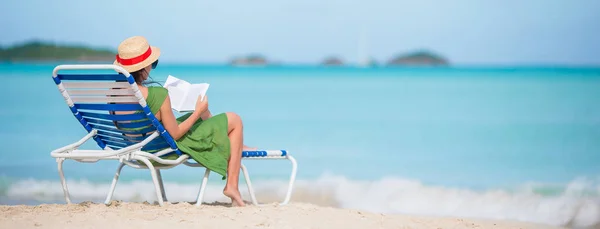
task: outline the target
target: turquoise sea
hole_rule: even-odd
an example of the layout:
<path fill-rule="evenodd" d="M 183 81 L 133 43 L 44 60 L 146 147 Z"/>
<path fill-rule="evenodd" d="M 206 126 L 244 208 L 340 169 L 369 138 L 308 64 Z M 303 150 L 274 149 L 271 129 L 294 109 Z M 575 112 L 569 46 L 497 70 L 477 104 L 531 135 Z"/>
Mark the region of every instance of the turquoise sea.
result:
<path fill-rule="evenodd" d="M 336 207 L 360 209 L 376 212 L 518 220 L 556 225 L 587 227 L 600 224 L 600 68 L 486 67 L 424 68 L 284 67 L 237 67 L 210 65 L 162 64 L 150 75 L 157 81 L 164 81 L 169 74 L 194 83 L 206 82 L 211 84 L 208 94 L 212 113 L 236 111 L 244 120 L 246 144 L 266 149 L 286 149 L 297 158 L 299 165 L 298 181 L 292 200 Z M 0 64 L 0 79 L 3 85 L 0 101 L 0 204 L 64 203 L 55 161 L 50 156 L 50 151 L 79 139 L 86 133 L 70 112 L 50 76 L 55 64 Z M 117 165 L 114 161 L 89 164 L 65 162 L 65 171 L 74 201 L 102 201 Z M 245 161 L 257 190 L 259 199 L 272 200 L 283 196 L 290 165 L 285 161 Z M 162 172 L 170 201 L 192 201 L 200 184 L 203 170 L 180 167 Z M 155 201 L 154 192 L 148 171 L 125 168 L 114 198 L 131 201 Z M 225 200 L 221 193 L 224 182 L 213 173 L 205 202 Z M 241 191 L 247 196 L 242 178 Z M 95 150 L 97 145 L 86 144 Z"/>

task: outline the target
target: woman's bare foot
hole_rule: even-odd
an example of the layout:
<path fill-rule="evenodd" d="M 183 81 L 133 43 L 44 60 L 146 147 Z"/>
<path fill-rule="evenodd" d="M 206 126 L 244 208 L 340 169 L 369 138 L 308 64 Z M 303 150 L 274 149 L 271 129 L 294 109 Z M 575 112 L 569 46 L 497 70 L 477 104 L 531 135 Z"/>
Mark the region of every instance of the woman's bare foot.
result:
<path fill-rule="evenodd" d="M 254 151 L 258 149 L 259 148 L 254 147 L 250 147 L 245 145 L 243 145 L 243 151 Z"/>
<path fill-rule="evenodd" d="M 232 201 L 232 205 L 241 207 L 245 206 L 245 204 L 242 199 L 239 190 L 225 188 L 223 191 L 223 194 L 230 198 Z"/>

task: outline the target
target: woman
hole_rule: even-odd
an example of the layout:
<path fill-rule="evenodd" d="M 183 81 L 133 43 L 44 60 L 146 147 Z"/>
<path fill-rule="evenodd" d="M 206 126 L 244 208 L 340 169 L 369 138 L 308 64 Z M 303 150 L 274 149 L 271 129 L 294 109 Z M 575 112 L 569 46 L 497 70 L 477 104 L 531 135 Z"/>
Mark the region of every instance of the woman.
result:
<path fill-rule="evenodd" d="M 223 175 L 227 180 L 223 193 L 232 200 L 232 204 L 239 206 L 244 206 L 238 187 L 242 151 L 244 147 L 243 142 L 243 125 L 240 116 L 231 112 L 224 113 L 212 116 L 208 108 L 208 99 L 205 95 L 204 100 L 198 99 L 195 110 L 179 118 L 175 118 L 167 90 L 162 87 L 147 87 L 142 83 L 148 79 L 151 70 L 157 66 L 160 53 L 160 49 L 149 45 L 146 39 L 140 36 L 126 38 L 118 47 L 118 52 L 114 64 L 122 67 L 129 72 L 135 80 L 151 111 L 175 140 L 179 149 L 209 169 Z"/>

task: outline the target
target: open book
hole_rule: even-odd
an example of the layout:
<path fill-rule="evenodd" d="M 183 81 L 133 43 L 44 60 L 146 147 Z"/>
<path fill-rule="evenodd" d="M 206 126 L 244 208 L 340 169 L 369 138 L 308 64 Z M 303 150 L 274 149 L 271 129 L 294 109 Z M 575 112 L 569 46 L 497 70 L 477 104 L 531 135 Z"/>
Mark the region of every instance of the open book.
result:
<path fill-rule="evenodd" d="M 201 95 L 201 99 L 203 100 L 210 85 L 206 83 L 196 84 L 191 84 L 188 82 L 169 75 L 166 81 L 164 86 L 168 91 L 171 103 L 171 108 L 179 112 L 184 112 L 191 111 L 195 110 L 197 98 Z"/>

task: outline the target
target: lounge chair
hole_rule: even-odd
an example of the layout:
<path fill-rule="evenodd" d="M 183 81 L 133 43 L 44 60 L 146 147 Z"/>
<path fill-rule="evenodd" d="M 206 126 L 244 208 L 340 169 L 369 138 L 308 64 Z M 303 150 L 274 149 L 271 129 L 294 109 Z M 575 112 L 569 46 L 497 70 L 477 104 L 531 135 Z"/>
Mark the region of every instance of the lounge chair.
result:
<path fill-rule="evenodd" d="M 70 197 L 62 167 L 65 160 L 70 159 L 80 162 L 97 162 L 101 160 L 115 160 L 119 163 L 107 196 L 105 203 L 110 204 L 121 170 L 125 165 L 138 169 L 149 169 L 155 187 L 158 203 L 162 206 L 166 200 L 166 196 L 160 170 L 172 168 L 182 164 L 193 167 L 204 167 L 190 159 L 188 155 L 179 150 L 174 140 L 150 111 L 142 95 L 130 74 L 121 67 L 113 65 L 59 65 L 53 69 L 53 79 L 71 111 L 75 117 L 88 133 L 78 141 L 50 152 L 51 156 L 56 158 L 60 178 L 66 202 L 71 203 Z M 291 197 L 297 169 L 297 164 L 294 158 L 284 150 L 243 151 L 243 159 L 286 159 L 291 161 L 292 169 L 286 195 L 281 204 L 287 204 Z M 195 205 L 201 206 L 210 171 L 206 167 Z M 242 164 L 241 168 L 248 188 L 252 203 L 258 205 L 246 166 Z M 78 149 L 82 144 L 93 139 L 101 149 L 97 150 Z M 177 154 L 176 159 L 166 159 L 161 157 L 171 154 Z"/>

